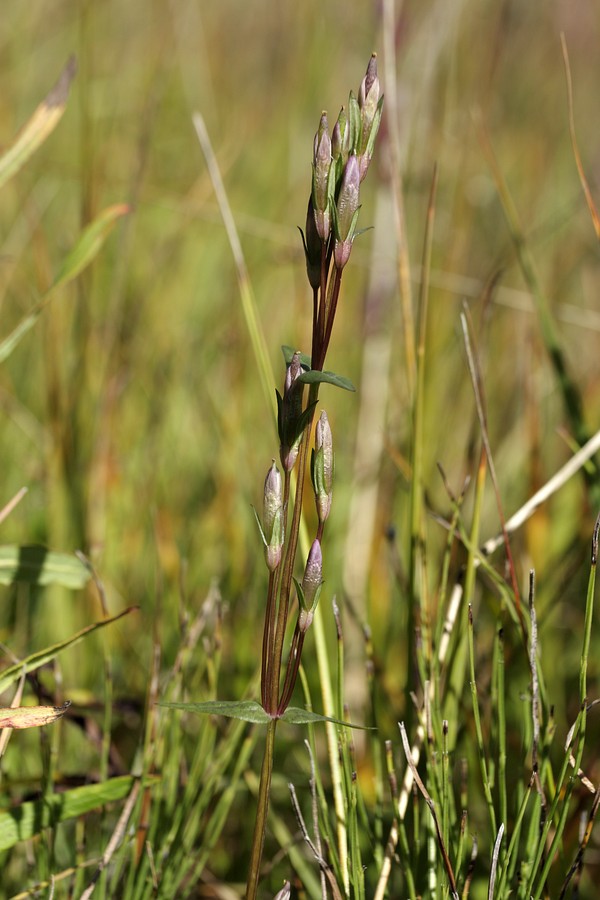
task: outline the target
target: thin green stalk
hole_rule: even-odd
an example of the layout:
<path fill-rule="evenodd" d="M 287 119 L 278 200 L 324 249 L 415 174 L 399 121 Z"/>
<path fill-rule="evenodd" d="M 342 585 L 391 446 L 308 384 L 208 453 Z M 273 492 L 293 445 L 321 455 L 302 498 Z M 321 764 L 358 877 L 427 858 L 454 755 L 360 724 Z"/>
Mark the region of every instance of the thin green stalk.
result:
<path fill-rule="evenodd" d="M 449 797 L 449 763 L 448 740 L 448 721 L 444 719 L 442 730 L 442 827 L 442 834 L 445 847 L 449 847 L 449 808 L 450 804 Z"/>
<path fill-rule="evenodd" d="M 591 564 L 587 593 L 584 626 L 584 639 L 582 648 L 580 668 L 580 700 L 579 729 L 577 753 L 573 765 L 573 771 L 566 788 L 561 813 L 552 842 L 532 900 L 538 900 L 544 887 L 557 848 L 562 838 L 568 815 L 570 799 L 580 770 L 585 743 L 587 718 L 587 671 L 591 636 L 600 527 L 600 513 L 596 520 L 592 541 Z M 557 792 L 553 806 L 544 830 L 546 836 L 551 823 L 559 796 Z M 574 736 L 566 751 L 563 766 L 566 775 L 565 764 L 569 764 L 570 747 L 574 741 Z M 534 865 L 533 870 L 534 877 L 538 868 Z M 540 854 L 538 854 L 537 862 L 539 867 Z M 562 785 L 561 778 L 558 785 Z"/>
<path fill-rule="evenodd" d="M 437 176 L 437 170 L 434 169 L 428 207 L 423 252 L 421 286 L 419 301 L 420 313 L 417 352 L 417 379 L 413 407 L 413 432 L 411 460 L 412 470 L 410 501 L 410 522 L 409 581 L 408 588 L 410 609 L 409 620 L 409 665 L 413 666 L 415 659 L 415 629 L 422 624 L 422 592 L 425 585 L 418 582 L 421 575 L 422 547 L 423 465 L 424 456 L 423 437 L 425 378 L 425 357 L 429 285 Z"/>
<path fill-rule="evenodd" d="M 570 759 L 571 749 L 580 732 L 584 710 L 582 709 L 579 713 L 572 730 L 569 741 L 565 749 L 563 760 L 556 784 L 556 788 L 552 804 L 545 821 L 544 826 L 538 838 L 535 853 L 532 860 L 528 878 L 519 896 L 528 900 L 532 897 L 533 884 L 540 869 L 541 861 L 546 849 L 546 842 L 556 814 L 567 775 L 570 765 Z M 563 809 L 568 807 L 568 799 L 565 795 L 563 799 Z M 540 885 L 540 892 L 543 887 L 543 879 Z"/>
<path fill-rule="evenodd" d="M 474 658 L 473 616 L 472 605 L 468 606 L 468 638 L 471 694 L 479 760 L 484 793 L 489 813 L 492 833 L 495 837 L 497 831 L 496 816 L 493 803 L 486 759 L 478 702 Z"/>
<path fill-rule="evenodd" d="M 507 849 L 498 881 L 497 894 L 498 898 L 503 898 L 505 890 L 507 878 L 510 874 L 512 868 L 511 864 L 514 852 L 518 844 L 521 832 L 521 828 L 525 814 L 531 795 L 534 782 L 532 777 L 529 782 L 524 796 L 519 806 L 517 816 L 513 826 L 511 838 Z"/>
<path fill-rule="evenodd" d="M 591 566 L 586 599 L 586 604 L 584 626 L 584 641 L 582 649 L 580 669 L 580 703 L 583 707 L 587 701 L 587 672 L 588 664 L 594 601 L 595 585 L 597 563 L 600 526 L 600 513 L 596 519 L 592 541 Z"/>
<path fill-rule="evenodd" d="M 508 821 L 507 800 L 506 767 L 507 754 L 506 739 L 505 672 L 503 630 L 499 628 L 497 636 L 497 649 L 495 671 L 496 678 L 498 729 L 498 781 L 500 821 L 506 825 Z M 499 891 L 498 896 L 503 896 Z"/>
<path fill-rule="evenodd" d="M 267 818 L 269 803 L 273 764 L 274 748 L 277 719 L 271 719 L 267 725 L 267 729 L 259 789 L 256 815 L 246 896 L 246 900 L 255 900 L 257 894 L 262 856 L 265 838 Z"/>

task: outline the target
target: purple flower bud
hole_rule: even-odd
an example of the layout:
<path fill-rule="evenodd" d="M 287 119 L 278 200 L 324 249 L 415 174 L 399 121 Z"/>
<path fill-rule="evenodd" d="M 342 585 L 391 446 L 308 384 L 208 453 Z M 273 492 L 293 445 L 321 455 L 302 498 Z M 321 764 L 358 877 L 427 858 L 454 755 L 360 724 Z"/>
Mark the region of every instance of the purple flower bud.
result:
<path fill-rule="evenodd" d="M 351 234 L 354 218 L 359 206 L 359 195 L 360 177 L 358 160 L 355 154 L 351 154 L 348 159 L 343 173 L 337 205 L 337 238 L 342 241 L 347 239 Z"/>
<path fill-rule="evenodd" d="M 309 199 L 306 220 L 306 234 L 302 235 L 305 254 L 307 273 L 310 285 L 314 289 L 319 288 L 321 281 L 322 247 L 322 241 L 317 230 L 312 195 Z"/>
<path fill-rule="evenodd" d="M 274 571 L 280 563 L 283 545 L 283 512 L 282 477 L 274 461 L 265 478 L 263 501 L 263 534 L 266 544 L 265 550 L 267 565 L 270 571 Z"/>
<path fill-rule="evenodd" d="M 345 109 L 342 107 L 332 133 L 332 155 L 334 160 L 342 159 L 345 163 L 349 153 L 349 124 Z"/>
<path fill-rule="evenodd" d="M 323 411 L 316 425 L 315 444 L 315 451 L 313 455 L 311 473 L 318 517 L 320 523 L 324 523 L 329 516 L 332 500 L 332 489 L 334 469 L 334 458 L 332 436 L 327 414 Z"/>
<path fill-rule="evenodd" d="M 334 247 L 334 261 L 337 268 L 342 269 L 346 264 L 349 258 L 358 218 L 359 202 L 360 172 L 358 159 L 355 154 L 351 154 L 345 166 L 340 188 L 335 219 L 336 231 L 336 239 Z"/>
<path fill-rule="evenodd" d="M 380 85 L 377 73 L 377 63 L 376 54 L 372 54 L 367 71 L 359 90 L 358 104 L 360 109 L 360 137 L 357 149 L 357 154 L 359 158 L 360 180 L 362 181 L 366 175 L 373 153 L 375 141 L 380 124 L 382 114 L 383 98 L 380 94 Z"/>
<path fill-rule="evenodd" d="M 312 191 L 312 198 L 314 209 L 315 221 L 318 234 L 324 242 L 328 239 L 331 227 L 329 205 L 329 196 L 330 190 L 329 183 L 332 164 L 332 147 L 328 127 L 327 113 L 323 112 L 321 116 L 320 125 L 314 140 Z"/>
<path fill-rule="evenodd" d="M 280 459 L 285 470 L 289 472 L 293 467 L 297 458 L 302 431 L 302 418 L 303 384 L 297 380 L 303 371 L 298 350 L 293 356 L 286 372 L 283 397 L 280 399 L 278 420 L 280 440 Z"/>
<path fill-rule="evenodd" d="M 359 89 L 358 100 L 359 105 L 362 111 L 368 106 L 372 107 L 374 112 L 379 99 L 380 87 L 377 71 L 377 54 L 373 53 L 369 61 L 365 75 Z"/>
<path fill-rule="evenodd" d="M 310 625 L 318 602 L 322 581 L 322 554 L 320 542 L 315 539 L 310 550 L 301 587 L 301 606 L 298 623 L 301 631 L 306 631 Z"/>
<path fill-rule="evenodd" d="M 321 546 L 319 540 L 315 539 L 311 547 L 307 561 L 302 584 L 304 599 L 307 606 L 312 604 L 317 589 L 320 585 L 322 581 L 322 555 Z"/>

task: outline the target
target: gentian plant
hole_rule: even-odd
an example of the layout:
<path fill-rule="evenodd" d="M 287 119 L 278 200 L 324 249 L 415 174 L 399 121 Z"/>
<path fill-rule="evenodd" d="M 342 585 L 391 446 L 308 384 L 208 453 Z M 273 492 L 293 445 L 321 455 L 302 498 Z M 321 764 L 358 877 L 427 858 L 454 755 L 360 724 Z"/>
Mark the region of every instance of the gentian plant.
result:
<path fill-rule="evenodd" d="M 199 712 L 226 715 L 267 726 L 257 810 L 246 897 L 253 900 L 257 893 L 269 802 L 276 729 L 280 719 L 296 724 L 327 719 L 323 716 L 290 705 L 300 665 L 305 636 L 311 626 L 323 583 L 322 543 L 325 524 L 331 511 L 334 474 L 333 438 L 326 412 L 321 413 L 314 430 L 314 445 L 309 454 L 320 387 L 323 382 L 354 391 L 349 380 L 324 369 L 339 299 L 342 277 L 356 237 L 360 203 L 360 186 L 368 171 L 382 114 L 383 98 L 377 73 L 377 57 L 373 53 L 356 97 L 351 92 L 347 109 L 342 108 L 331 134 L 326 111 L 322 113 L 313 146 L 312 179 L 305 229 L 302 235 L 308 280 L 312 291 L 312 340 L 310 357 L 288 346 L 283 347 L 286 370 L 283 392 L 277 394 L 280 469 L 273 461 L 264 481 L 262 517 L 255 513 L 264 546 L 265 560 L 269 572 L 262 646 L 261 675 L 261 701 L 219 702 L 167 705 Z M 314 499 L 317 512 L 317 527 L 301 580 L 295 579 L 306 469 L 309 459 Z M 287 627 L 292 610 L 297 618 L 286 662 L 283 655 Z"/>

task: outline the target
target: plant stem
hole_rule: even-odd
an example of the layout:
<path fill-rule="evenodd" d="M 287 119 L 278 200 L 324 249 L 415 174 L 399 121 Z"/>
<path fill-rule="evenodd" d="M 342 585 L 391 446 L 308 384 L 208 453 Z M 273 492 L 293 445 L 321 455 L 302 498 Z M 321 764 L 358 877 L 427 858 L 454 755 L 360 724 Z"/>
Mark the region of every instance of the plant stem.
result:
<path fill-rule="evenodd" d="M 254 831 L 246 896 L 246 900 L 256 900 L 262 856 L 265 838 L 267 817 L 268 813 L 273 762 L 274 748 L 277 719 L 271 719 L 268 724 L 259 789 L 257 811 Z"/>

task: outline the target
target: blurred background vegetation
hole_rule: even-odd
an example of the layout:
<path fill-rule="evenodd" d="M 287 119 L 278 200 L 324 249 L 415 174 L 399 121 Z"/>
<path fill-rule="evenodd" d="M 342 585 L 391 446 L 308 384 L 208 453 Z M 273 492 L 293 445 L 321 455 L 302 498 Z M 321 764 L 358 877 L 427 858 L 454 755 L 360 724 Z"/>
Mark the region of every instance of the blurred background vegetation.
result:
<path fill-rule="evenodd" d="M 110 612 L 138 603 L 140 612 L 113 627 L 109 636 L 118 713 L 113 737 L 125 771 L 141 738 L 154 644 L 160 640 L 162 677 L 167 680 L 181 641 L 181 606 L 196 612 L 215 583 L 223 601 L 220 697 L 241 697 L 256 670 L 266 579 L 251 504 L 260 504 L 263 478 L 278 446 L 242 315 L 235 267 L 191 117 L 199 109 L 206 121 L 240 235 L 273 367 L 282 378 L 281 343 L 308 349 L 310 302 L 298 225 L 304 227 L 313 136 L 323 108 L 333 121 L 351 86 L 356 92 L 371 51 L 378 51 L 387 116 L 398 116 L 406 230 L 413 298 L 418 295 L 419 263 L 433 166 L 439 169 L 427 346 L 424 482 L 430 510 L 447 517 L 451 508 L 435 463 L 441 462 L 455 492 L 475 470 L 477 425 L 458 318 L 465 300 L 474 319 L 487 399 L 489 431 L 506 515 L 514 511 L 570 457 L 573 447 L 569 424 L 478 133 L 486 129 L 515 202 L 593 433 L 600 422 L 600 329 L 598 244 L 577 176 L 571 145 L 560 33 L 564 30 L 572 70 L 576 129 L 585 169 L 597 201 L 600 160 L 597 101 L 600 72 L 600 12 L 594 0 L 398 1 L 391 36 L 381 2 L 222 0 L 30 2 L 3 0 L 0 30 L 0 141 L 6 145 L 48 91 L 72 52 L 79 69 L 63 121 L 25 169 L 3 190 L 0 207 L 0 332 L 7 335 L 43 292 L 81 228 L 110 203 L 132 205 L 91 269 L 58 297 L 0 371 L 0 496 L 6 501 L 24 484 L 29 493 L 2 527 L 4 542 L 32 542 L 89 555 L 104 585 Z M 391 174 L 395 160 L 384 124 L 376 158 L 363 191 L 361 226 L 375 225 L 357 241 L 347 273 L 328 365 L 355 383 L 358 394 L 322 391 L 336 442 L 336 496 L 325 543 L 325 618 L 333 648 L 332 594 L 370 623 L 381 691 L 382 737 L 397 740 L 396 722 L 409 708 L 402 579 L 407 547 L 410 419 Z M 591 532 L 596 514 L 580 475 L 549 501 L 513 539 L 520 584 L 535 566 L 541 647 L 550 647 L 547 685 L 562 736 L 578 710 L 578 665 Z M 95 590 L 78 594 L 3 588 L 0 639 L 16 658 L 59 639 L 101 615 Z M 101 641 L 84 643 L 64 657 L 60 691 L 93 716 L 105 682 Z M 60 769 L 66 777 L 94 773 L 98 749 L 89 733 L 72 734 L 67 723 L 61 731 Z M 13 783 L 40 777 L 39 735 L 14 735 L 2 766 Z M 347 614 L 348 695 L 351 717 L 364 718 L 363 640 Z M 211 866 L 222 881 L 243 881 L 237 829 L 228 829 Z M 432 592 L 438 581 L 445 531 L 431 516 L 426 523 Z M 477 624 L 482 657 L 490 654 L 498 609 L 484 596 Z M 307 779 L 301 736 L 292 734 L 285 778 Z M 492 490 L 484 506 L 483 538 L 500 530 Z M 398 54 L 394 85 L 384 57 L 384 27 Z M 597 694 L 599 642 L 594 636 L 589 693 Z M 519 694 L 529 685 L 526 661 L 512 700 L 518 718 Z M 364 790 L 369 791 L 370 764 L 365 756 Z M 597 757 L 588 775 L 600 777 Z"/>

